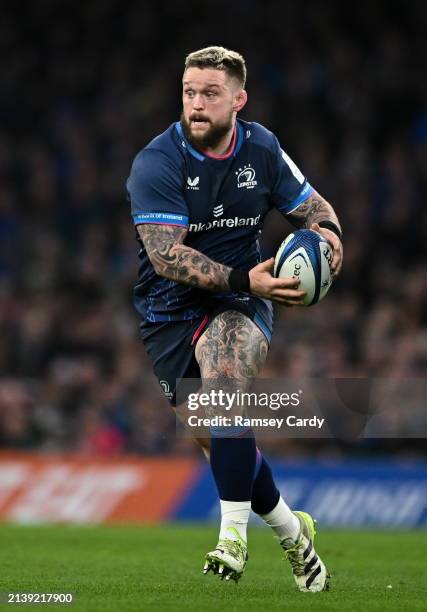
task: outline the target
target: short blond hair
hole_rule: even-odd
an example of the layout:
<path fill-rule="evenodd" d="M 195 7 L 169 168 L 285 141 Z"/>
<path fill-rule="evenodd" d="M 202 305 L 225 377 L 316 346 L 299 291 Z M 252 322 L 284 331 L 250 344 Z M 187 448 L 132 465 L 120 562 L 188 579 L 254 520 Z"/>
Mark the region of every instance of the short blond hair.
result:
<path fill-rule="evenodd" d="M 230 50 L 220 46 L 211 46 L 192 52 L 186 57 L 185 64 L 185 72 L 189 67 L 207 68 L 211 68 L 225 71 L 229 76 L 237 79 L 242 88 L 245 86 L 247 73 L 246 68 L 245 61 L 242 55 L 237 52 Z"/>

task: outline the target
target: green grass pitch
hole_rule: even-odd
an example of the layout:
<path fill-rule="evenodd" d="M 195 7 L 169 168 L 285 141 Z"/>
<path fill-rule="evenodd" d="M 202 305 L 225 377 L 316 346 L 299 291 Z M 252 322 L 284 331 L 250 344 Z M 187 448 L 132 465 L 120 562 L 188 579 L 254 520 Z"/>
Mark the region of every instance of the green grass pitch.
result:
<path fill-rule="evenodd" d="M 212 527 L 175 525 L 144 527 L 24 527 L 0 525 L 0 589 L 1 593 L 18 592 L 74 592 L 76 599 L 74 605 L 33 605 L 1 604 L 1 609 L 30 609 L 39 608 L 113 612 L 141 611 L 252 611 L 269 612 L 275 610 L 326 612 L 339 611 L 427 611 L 427 531 L 407 532 L 325 531 L 317 536 L 316 547 L 333 575 L 330 591 L 318 594 L 296 592 L 288 564 L 281 560 L 281 552 L 270 531 L 260 528 L 251 528 L 249 534 L 249 561 L 245 574 L 239 584 L 222 582 L 211 574 L 204 577 L 201 570 L 205 553 L 216 544 L 217 530 Z"/>

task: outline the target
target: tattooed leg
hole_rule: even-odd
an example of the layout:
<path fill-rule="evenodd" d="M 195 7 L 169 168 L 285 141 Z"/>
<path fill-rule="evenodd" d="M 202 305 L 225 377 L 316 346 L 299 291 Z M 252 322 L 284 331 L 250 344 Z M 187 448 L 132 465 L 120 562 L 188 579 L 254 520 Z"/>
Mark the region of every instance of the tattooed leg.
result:
<path fill-rule="evenodd" d="M 266 359 L 268 348 L 268 343 L 264 335 L 260 330 L 248 317 L 237 311 L 230 310 L 220 314 L 212 321 L 196 345 L 196 358 L 199 364 L 201 372 L 203 391 L 209 393 L 213 388 L 231 392 L 237 389 L 247 391 L 260 371 Z M 207 458 L 209 458 L 210 438 L 196 438 Z M 188 415 L 186 403 L 175 410 L 183 423 Z"/>
<path fill-rule="evenodd" d="M 252 383 L 259 373 L 266 359 L 268 348 L 268 343 L 263 333 L 248 317 L 237 311 L 230 310 L 222 313 L 215 317 L 199 341 L 196 347 L 196 358 L 200 366 L 203 392 L 210 393 L 212 389 L 231 393 L 239 390 L 244 393 L 249 390 Z M 206 450 L 208 440 L 204 440 L 202 446 Z"/>
<path fill-rule="evenodd" d="M 263 333 L 248 317 L 238 311 L 230 310 L 222 313 L 215 317 L 199 340 L 196 349 L 196 358 L 200 367 L 202 380 L 218 378 L 238 382 L 240 387 L 247 389 L 259 373 L 265 361 L 268 350 L 268 343 Z"/>
<path fill-rule="evenodd" d="M 215 317 L 201 338 L 196 348 L 196 357 L 201 371 L 203 392 L 222 391 L 226 393 L 238 391 L 248 391 L 252 382 L 258 374 L 266 358 L 268 346 L 266 338 L 253 322 L 240 312 L 230 310 L 222 313 Z M 251 508 L 251 503 L 257 460 L 256 442 L 251 428 L 240 427 L 231 429 L 220 424 L 211 428 L 209 461 L 219 497 L 221 510 L 221 521 L 218 550 L 222 550 L 227 542 L 234 540 L 244 547 L 242 572 L 246 561 L 247 525 Z M 234 405 L 231 413 L 220 406 L 214 405 L 211 414 L 228 417 L 236 425 L 234 418 L 237 414 L 244 414 L 244 407 Z M 205 567 L 209 568 L 209 553 Z"/>

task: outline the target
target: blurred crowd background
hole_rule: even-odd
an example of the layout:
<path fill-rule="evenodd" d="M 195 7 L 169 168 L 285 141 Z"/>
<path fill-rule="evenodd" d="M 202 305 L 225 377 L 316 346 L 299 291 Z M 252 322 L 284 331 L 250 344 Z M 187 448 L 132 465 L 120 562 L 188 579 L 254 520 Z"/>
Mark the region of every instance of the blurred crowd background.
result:
<path fill-rule="evenodd" d="M 359 2 L 350 6 L 338 1 L 274 2 L 243 0 L 216 3 L 95 0 L 78 5 L 68 1 L 41 0 L 3 7 L 0 23 L 0 446 L 11 448 L 72 451 L 91 455 L 199 453 L 191 441 L 175 437 L 175 418 L 161 392 L 139 338 L 139 322 L 132 304 L 132 288 L 137 276 L 138 248 L 125 194 L 125 182 L 135 153 L 180 116 L 180 79 L 186 53 L 217 43 L 240 51 L 247 60 L 249 103 L 241 117 L 262 123 L 276 133 L 282 145 L 321 194 L 333 203 L 344 228 L 345 261 L 342 274 L 323 303 L 309 309 L 277 309 L 274 336 L 264 376 L 422 378 L 427 375 L 427 188 L 427 122 L 425 58 L 426 4 L 421 2 Z M 366 452 L 391 447 L 403 453 L 418 448 L 414 440 L 351 443 L 282 441 L 269 445 L 273 453 Z M 272 214 L 264 231 L 264 255 L 270 257 L 291 227 Z"/>

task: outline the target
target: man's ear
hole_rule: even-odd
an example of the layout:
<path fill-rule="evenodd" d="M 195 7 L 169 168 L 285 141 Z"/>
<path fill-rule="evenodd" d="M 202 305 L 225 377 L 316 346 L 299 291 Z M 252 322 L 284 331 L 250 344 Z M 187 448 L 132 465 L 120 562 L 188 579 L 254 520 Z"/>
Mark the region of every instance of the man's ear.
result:
<path fill-rule="evenodd" d="M 234 100 L 233 107 L 233 111 L 238 112 L 244 107 L 246 103 L 248 98 L 247 93 L 244 89 L 240 89 L 237 93 Z"/>

